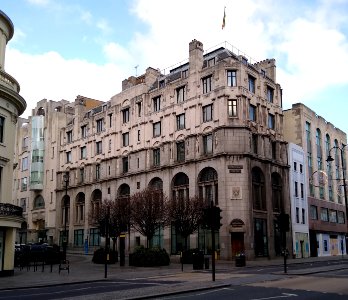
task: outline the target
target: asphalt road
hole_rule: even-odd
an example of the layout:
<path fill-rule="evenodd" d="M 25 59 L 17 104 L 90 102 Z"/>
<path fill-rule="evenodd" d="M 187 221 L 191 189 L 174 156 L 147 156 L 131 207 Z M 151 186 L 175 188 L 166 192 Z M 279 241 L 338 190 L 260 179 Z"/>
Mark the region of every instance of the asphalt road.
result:
<path fill-rule="evenodd" d="M 166 300 L 170 299 L 209 300 L 229 300 L 233 299 L 240 300 L 270 300 L 275 299 L 288 300 L 306 300 L 310 299 L 321 300 L 327 299 L 334 300 L 340 300 L 347 299 L 347 296 L 328 293 L 323 293 L 312 291 L 298 290 L 294 291 L 288 289 L 274 288 L 254 287 L 246 286 L 233 286 L 219 289 L 180 294 L 164 297 L 153 298 Z"/>

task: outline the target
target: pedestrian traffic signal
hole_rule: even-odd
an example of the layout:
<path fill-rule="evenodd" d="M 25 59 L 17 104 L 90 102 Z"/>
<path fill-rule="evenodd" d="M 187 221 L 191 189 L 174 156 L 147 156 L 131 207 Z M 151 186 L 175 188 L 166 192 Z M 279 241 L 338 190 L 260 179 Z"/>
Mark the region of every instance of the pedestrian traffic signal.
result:
<path fill-rule="evenodd" d="M 214 207 L 208 207 L 203 209 L 203 217 L 202 222 L 203 228 L 208 229 L 219 230 L 219 229 L 222 225 L 220 221 L 221 221 L 222 218 L 221 215 L 220 216 L 222 210 L 218 207 L 216 206 L 212 206 Z"/>
<path fill-rule="evenodd" d="M 221 215 L 222 210 L 217 206 L 215 206 L 211 208 L 213 211 L 213 226 L 212 226 L 214 230 L 220 230 L 218 229 L 222 226 L 221 221 L 222 218 Z"/>

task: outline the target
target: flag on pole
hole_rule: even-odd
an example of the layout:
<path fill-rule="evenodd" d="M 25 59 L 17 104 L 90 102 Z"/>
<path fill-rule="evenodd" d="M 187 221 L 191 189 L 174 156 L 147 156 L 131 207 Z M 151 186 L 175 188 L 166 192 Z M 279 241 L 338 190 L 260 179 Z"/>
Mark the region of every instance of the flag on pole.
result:
<path fill-rule="evenodd" d="M 224 14 L 222 24 L 222 31 L 225 27 L 225 21 L 226 17 L 225 8 L 227 7 L 224 7 Z"/>

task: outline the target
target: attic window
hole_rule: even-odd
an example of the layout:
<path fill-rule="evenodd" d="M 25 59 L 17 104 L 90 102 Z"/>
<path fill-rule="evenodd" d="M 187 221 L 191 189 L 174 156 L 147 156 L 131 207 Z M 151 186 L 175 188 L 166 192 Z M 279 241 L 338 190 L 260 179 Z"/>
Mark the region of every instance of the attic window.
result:
<path fill-rule="evenodd" d="M 161 80 L 160 82 L 159 80 L 159 87 L 160 89 L 165 87 L 165 80 Z"/>
<path fill-rule="evenodd" d="M 214 66 L 215 64 L 215 58 L 212 58 L 208 60 L 208 67 Z"/>

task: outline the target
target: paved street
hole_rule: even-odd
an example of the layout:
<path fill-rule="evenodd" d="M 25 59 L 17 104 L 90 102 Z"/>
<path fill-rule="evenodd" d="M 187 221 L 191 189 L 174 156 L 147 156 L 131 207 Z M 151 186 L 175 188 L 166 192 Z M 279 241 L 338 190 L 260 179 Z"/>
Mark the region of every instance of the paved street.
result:
<path fill-rule="evenodd" d="M 45 266 L 43 271 L 40 266 L 35 273 L 33 269 L 15 270 L 15 276 L 0 278 L 0 299 L 85 299 L 150 299 L 154 298 L 165 299 L 174 299 L 180 296 L 194 299 L 205 294 L 204 299 L 221 298 L 229 299 L 238 294 L 238 299 L 271 299 L 291 297 L 310 297 L 314 299 L 339 299 L 348 295 L 347 281 L 348 277 L 348 260 L 337 257 L 288 260 L 288 273 L 284 274 L 282 259 L 276 260 L 263 260 L 247 262 L 247 266 L 241 268 L 235 267 L 232 261 L 217 261 L 216 270 L 216 282 L 212 281 L 211 270 L 193 270 L 191 265 L 183 265 L 185 270 L 181 271 L 181 265 L 173 262 L 169 267 L 151 268 L 121 267 L 117 264 L 108 266 L 106 280 L 104 276 L 104 265 L 98 265 L 91 263 L 91 255 L 69 254 L 70 266 L 70 273 L 64 270 L 59 274 L 57 265 L 53 266 L 52 273 L 49 266 Z M 181 294 L 188 291 L 190 294 Z M 333 294 L 322 294 L 328 292 Z"/>

